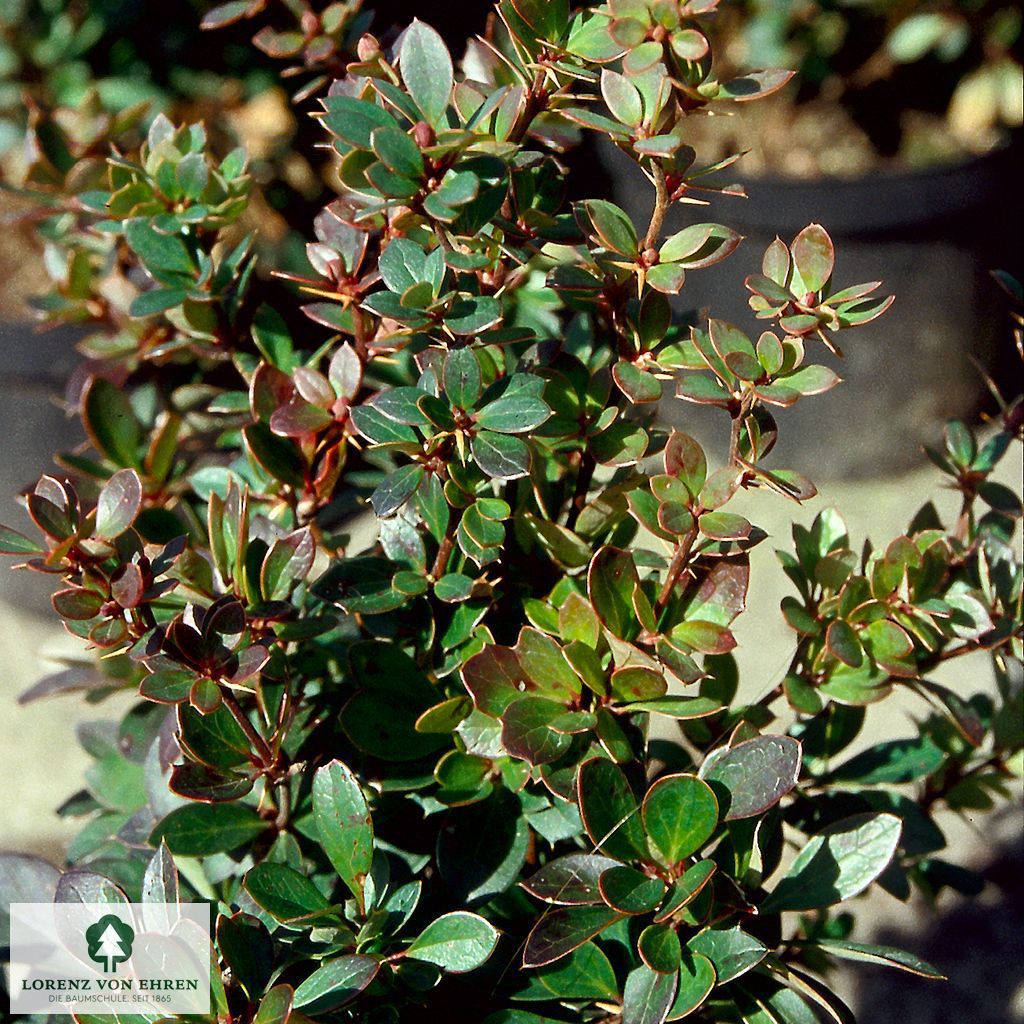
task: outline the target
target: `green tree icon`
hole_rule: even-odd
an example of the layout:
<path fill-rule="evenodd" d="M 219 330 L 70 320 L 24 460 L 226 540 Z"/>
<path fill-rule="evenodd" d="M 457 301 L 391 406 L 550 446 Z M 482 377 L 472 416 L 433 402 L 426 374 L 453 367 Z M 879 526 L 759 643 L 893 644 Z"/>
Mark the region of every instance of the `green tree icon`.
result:
<path fill-rule="evenodd" d="M 104 973 L 113 973 L 117 965 L 130 959 L 135 933 L 132 927 L 113 914 L 107 914 L 85 930 L 89 958 L 102 965 Z"/>

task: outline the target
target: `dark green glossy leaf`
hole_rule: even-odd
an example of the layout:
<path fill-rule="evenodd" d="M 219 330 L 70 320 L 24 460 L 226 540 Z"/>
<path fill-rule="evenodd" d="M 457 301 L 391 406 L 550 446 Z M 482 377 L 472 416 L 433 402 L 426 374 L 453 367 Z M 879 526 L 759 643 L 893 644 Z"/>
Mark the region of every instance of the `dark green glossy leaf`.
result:
<path fill-rule="evenodd" d="M 809 910 L 841 902 L 860 893 L 885 870 L 893 857 L 900 839 L 902 824 L 899 818 L 889 814 L 863 814 L 852 816 L 831 826 L 810 840 L 799 853 L 786 874 L 761 906 L 763 913 L 782 910 Z"/>
<path fill-rule="evenodd" d="M 394 514 L 411 498 L 426 475 L 424 467 L 417 464 L 410 464 L 401 467 L 389 474 L 375 490 L 371 496 L 371 501 L 375 514 L 382 519 Z"/>
<path fill-rule="evenodd" d="M 791 738 L 783 736 L 763 736 L 742 742 L 731 748 L 713 752 L 704 763 L 699 774 L 715 792 L 723 812 L 723 820 L 735 820 L 755 816 L 762 813 L 776 803 L 795 786 L 800 769 L 801 759 L 800 744 Z"/>
<path fill-rule="evenodd" d="M 585 762 L 580 768 L 577 786 L 581 813 L 587 832 L 596 847 L 617 860 L 626 861 L 643 858 L 646 853 L 646 842 L 638 803 L 622 770 L 608 760 L 598 758 Z"/>
<path fill-rule="evenodd" d="M 274 969 L 274 955 L 273 942 L 267 929 L 259 919 L 249 914 L 239 912 L 230 917 L 222 916 L 218 918 L 216 931 L 217 947 L 232 972 L 233 977 L 253 1000 L 265 987 Z"/>
<path fill-rule="evenodd" d="M 826 779 L 832 783 L 855 783 L 859 785 L 870 785 L 906 783 L 928 776 L 942 765 L 946 757 L 945 753 L 930 736 L 923 735 L 909 739 L 888 741 L 871 747 L 834 769 Z"/>
<path fill-rule="evenodd" d="M 363 881 L 370 869 L 373 857 L 373 828 L 367 804 L 357 779 L 345 765 L 335 760 L 317 770 L 313 782 L 313 812 L 320 844 L 337 872 L 361 905 L 363 896 Z"/>
<path fill-rule="evenodd" d="M 267 824 L 252 808 L 239 804 L 189 804 L 173 811 L 159 823 L 149 839 L 155 845 L 163 841 L 173 854 L 187 856 L 203 856 L 230 851 L 250 841 L 266 830 Z"/>
<path fill-rule="evenodd" d="M 478 905 L 497 895 L 508 891 L 519 877 L 527 855 L 530 837 L 528 826 L 515 797 L 508 789 L 499 788 L 487 799 L 450 812 L 445 827 L 439 834 L 437 844 L 437 864 L 440 875 L 448 890 L 460 905 Z"/>
<path fill-rule="evenodd" d="M 647 927 L 638 937 L 638 952 L 646 965 L 659 973 L 674 973 L 679 969 L 681 953 L 681 944 L 676 930 L 671 926 L 659 923 Z"/>
<path fill-rule="evenodd" d="M 251 869 L 245 876 L 244 887 L 255 903 L 277 920 L 284 922 L 298 921 L 319 916 L 329 910 L 331 903 L 306 876 L 285 864 L 264 861 Z"/>
<path fill-rule="evenodd" d="M 593 943 L 586 943 L 555 964 L 530 971 L 526 976 L 528 980 L 525 988 L 517 991 L 514 997 L 517 1001 L 578 1000 L 608 1000 L 618 998 L 618 989 L 613 968 L 606 955 Z"/>
<path fill-rule="evenodd" d="M 647 875 L 637 869 L 624 865 L 616 865 L 603 873 L 599 880 L 599 888 L 602 898 L 607 905 L 624 914 L 632 915 L 649 913 L 659 905 L 666 891 L 665 883 L 661 879 Z"/>
<path fill-rule="evenodd" d="M 893 947 L 827 939 L 821 939 L 807 945 L 821 950 L 832 956 L 842 959 L 876 964 L 891 967 L 926 978 L 945 981 L 945 976 L 929 963 L 906 951 Z"/>
<path fill-rule="evenodd" d="M 404 952 L 407 957 L 432 963 L 450 973 L 463 973 L 479 968 L 489 957 L 498 941 L 498 931 L 480 915 L 457 911 L 438 917 L 423 930 Z"/>
<path fill-rule="evenodd" d="M 83 397 L 82 413 L 84 425 L 91 439 L 99 451 L 117 466 L 139 466 L 139 451 L 142 441 L 142 428 L 124 393 L 107 380 L 97 377 L 92 380 Z"/>
<path fill-rule="evenodd" d="M 760 941 L 744 932 L 738 926 L 728 927 L 715 927 L 706 929 L 688 941 L 687 946 L 691 952 L 705 956 L 711 961 L 719 984 L 724 984 L 738 977 L 757 966 L 768 955 L 768 950 Z"/>
<path fill-rule="evenodd" d="M 399 54 L 399 61 L 403 82 L 427 121 L 436 125 L 440 123 L 447 108 L 454 80 L 452 60 L 441 36 L 430 26 L 416 19 L 403 34 Z"/>
<path fill-rule="evenodd" d="M 491 477 L 497 479 L 514 479 L 527 475 L 530 467 L 530 451 L 525 441 L 514 436 L 482 430 L 472 438 L 472 452 L 481 470 Z"/>
<path fill-rule="evenodd" d="M 657 973 L 644 964 L 633 969 L 627 977 L 623 992 L 623 1004 L 621 1018 L 622 1024 L 661 1024 L 666 1020 L 676 994 L 677 974 Z"/>
<path fill-rule="evenodd" d="M 601 898 L 598 885 L 599 878 L 604 872 L 618 863 L 610 858 L 595 854 L 573 853 L 552 860 L 521 884 L 526 891 L 548 903 L 566 905 L 585 905 L 598 903 Z"/>
<path fill-rule="evenodd" d="M 574 907 L 554 909 L 543 914 L 528 936 L 523 955 L 523 965 L 528 968 L 542 966 L 556 961 L 567 955 L 620 919 L 623 915 L 606 907 Z"/>
<path fill-rule="evenodd" d="M 707 783 L 693 775 L 681 774 L 661 778 L 650 788 L 643 801 L 642 809 L 643 825 L 653 852 L 667 865 L 673 865 L 696 852 L 710 839 L 718 823 L 718 802 Z"/>
<path fill-rule="evenodd" d="M 702 860 L 688 868 L 682 875 L 673 882 L 655 918 L 656 922 L 666 920 L 695 899 L 709 882 L 716 870 L 716 864 L 710 860 Z"/>
<path fill-rule="evenodd" d="M 666 1019 L 671 1021 L 681 1019 L 700 1007 L 711 993 L 716 981 L 715 969 L 712 963 L 706 956 L 684 949 L 681 956 L 678 987 L 676 997 Z"/>
<path fill-rule="evenodd" d="M 357 997 L 373 980 L 380 968 L 380 960 L 370 956 L 352 954 L 326 961 L 297 987 L 294 994 L 294 1005 L 308 1014 L 321 1014 L 345 1005 Z"/>

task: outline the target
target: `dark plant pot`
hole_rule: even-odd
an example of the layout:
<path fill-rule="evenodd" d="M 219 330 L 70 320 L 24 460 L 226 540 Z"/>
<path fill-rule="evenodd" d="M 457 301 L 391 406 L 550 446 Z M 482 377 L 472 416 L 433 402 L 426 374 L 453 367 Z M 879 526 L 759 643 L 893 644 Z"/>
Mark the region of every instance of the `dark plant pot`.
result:
<path fill-rule="evenodd" d="M 759 269 L 761 253 L 777 234 L 788 240 L 809 222 L 822 222 L 837 243 L 837 286 L 882 279 L 885 293 L 895 293 L 896 303 L 882 318 L 841 338 L 847 358 L 838 364 L 822 347 L 811 348 L 813 359 L 831 363 L 845 380 L 838 388 L 780 413 L 780 441 L 771 461 L 811 473 L 812 478 L 867 477 L 910 468 L 921 461 L 921 444 L 935 442 L 944 421 L 952 416 L 974 418 L 988 395 L 977 361 L 1011 394 L 1020 388 L 1020 362 L 1013 355 L 1005 298 L 988 273 L 1000 267 L 1020 275 L 1022 259 L 1024 148 L 1019 139 L 1010 147 L 964 163 L 923 172 L 880 172 L 857 179 L 812 181 L 763 178 L 745 182 L 750 199 L 716 198 L 709 208 L 675 205 L 666 225 L 667 232 L 696 221 L 719 221 L 739 230 L 746 238 L 739 251 L 724 263 L 689 275 L 678 301 L 679 309 L 710 310 L 717 317 L 735 322 L 755 338 L 761 328 L 748 307 L 744 276 Z M 607 145 L 601 157 L 614 176 L 614 197 L 642 228 L 650 215 L 650 191 L 637 186 L 637 170 L 623 154 Z M 713 413 L 675 401 L 666 404 L 666 416 L 676 425 L 705 436 Z M 711 422 L 711 434 L 721 436 L 723 424 Z"/>

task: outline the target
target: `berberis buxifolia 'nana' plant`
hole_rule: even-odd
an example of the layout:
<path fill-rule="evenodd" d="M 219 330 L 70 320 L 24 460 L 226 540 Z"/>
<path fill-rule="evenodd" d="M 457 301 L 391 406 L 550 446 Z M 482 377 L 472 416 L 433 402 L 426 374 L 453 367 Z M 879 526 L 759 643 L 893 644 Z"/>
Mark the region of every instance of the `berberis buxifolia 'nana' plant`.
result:
<path fill-rule="evenodd" d="M 928 505 L 888 547 L 857 552 L 838 515 L 825 512 L 779 556 L 794 589 L 781 608 L 794 633 L 792 660 L 779 685 L 753 704 L 739 700 L 732 625 L 744 608 L 751 548 L 766 535 L 729 505 L 741 490 L 800 502 L 816 492 L 800 474 L 764 464 L 778 433 L 774 413 L 838 383 L 821 359 L 847 331 L 885 311 L 876 284 L 833 283 L 834 247 L 818 224 L 771 245 L 747 283 L 760 334 L 717 320 L 681 324 L 669 305 L 688 275 L 730 255 L 740 238 L 725 225 L 700 222 L 700 196 L 729 192 L 685 145 L 690 115 L 771 92 L 789 77 L 775 70 L 717 82 L 697 16 L 713 13 L 717 0 L 619 0 L 573 15 L 559 0 L 501 0 L 487 38 L 470 43 L 460 74 L 439 35 L 417 20 L 390 47 L 364 35 L 355 61 L 322 99 L 323 140 L 336 151 L 340 196 L 316 218 L 301 312 L 255 274 L 249 240 L 232 231 L 250 187 L 242 152 L 213 156 L 201 127 L 154 119 L 142 151 L 101 162 L 68 113 L 36 125 L 36 191 L 49 205 L 39 222 L 54 287 L 38 304 L 48 319 L 87 324 L 86 363 L 71 391 L 90 441 L 58 459 L 69 476 L 43 476 L 25 498 L 41 539 L 4 529 L 2 549 L 60 580 L 52 603 L 69 630 L 102 656 L 98 669 L 72 665 L 31 692 L 138 693 L 122 722 L 87 729 L 88 787 L 60 810 L 84 821 L 63 873 L 29 857 L 2 861 L 4 898 L 208 899 L 217 911 L 211 1021 L 485 1021 L 489 1024 L 848 1021 L 851 1015 L 826 982 L 836 957 L 938 975 L 912 954 L 857 942 L 850 901 L 874 882 L 897 898 L 974 885 L 974 875 L 943 860 L 938 812 L 988 808 L 1021 770 L 1021 568 L 1012 548 L 1020 502 L 988 477 L 1021 425 L 1019 404 L 985 443 L 955 423 L 935 459 L 964 504 L 948 527 Z M 611 138 L 654 186 L 651 222 L 639 226 L 606 200 L 568 201 L 563 153 L 583 131 Z M 717 466 L 689 435 L 658 426 L 658 401 L 718 406 L 731 443 Z M 920 698 L 919 730 L 847 757 L 871 707 L 898 691 Z M 928 678 L 938 664 L 980 649 L 992 651 L 998 688 L 947 687 Z M 376 516 L 371 540 L 350 541 L 363 496 Z M 682 201 L 695 222 L 666 238 L 663 217 Z"/>

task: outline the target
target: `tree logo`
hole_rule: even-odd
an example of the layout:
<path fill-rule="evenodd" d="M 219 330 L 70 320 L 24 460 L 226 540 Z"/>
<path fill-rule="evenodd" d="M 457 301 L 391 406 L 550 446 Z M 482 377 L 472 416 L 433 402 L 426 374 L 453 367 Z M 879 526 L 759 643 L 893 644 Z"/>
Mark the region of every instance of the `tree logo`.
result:
<path fill-rule="evenodd" d="M 126 961 L 130 958 L 135 935 L 133 928 L 115 915 L 108 914 L 86 929 L 85 936 L 88 947 L 88 955 L 93 961 L 102 965 L 104 973 L 113 973 L 116 969 L 117 965 Z"/>

